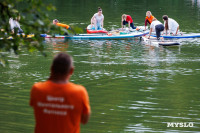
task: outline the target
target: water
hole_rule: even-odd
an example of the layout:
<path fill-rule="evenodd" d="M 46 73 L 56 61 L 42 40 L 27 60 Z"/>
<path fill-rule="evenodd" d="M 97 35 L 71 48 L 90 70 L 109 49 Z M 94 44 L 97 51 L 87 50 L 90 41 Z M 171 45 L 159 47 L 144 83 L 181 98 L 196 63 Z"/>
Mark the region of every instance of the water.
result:
<path fill-rule="evenodd" d="M 72 82 L 84 85 L 87 89 L 89 94 L 92 111 L 92 115 L 88 124 L 81 127 L 81 132 L 100 132 L 165 132 L 200 132 L 200 102 L 199 98 L 200 90 L 199 86 L 200 72 L 200 39 L 180 40 L 182 45 L 178 47 L 163 47 L 157 48 L 143 45 L 138 38 L 127 40 L 88 40 L 46 40 L 46 52 L 48 56 L 45 58 L 38 52 L 28 53 L 26 49 L 22 49 L 22 53 L 18 56 L 11 54 L 8 56 L 9 66 L 0 69 L 0 133 L 9 133 L 34 132 L 34 118 L 32 109 L 29 105 L 29 100 L 30 88 L 34 82 L 45 81 L 49 75 L 49 69 L 53 56 L 60 51 L 66 51 L 74 57 L 75 72 L 71 79 Z M 105 28 L 109 29 L 119 27 L 121 14 L 126 13 L 134 16 L 134 20 L 137 25 L 144 25 L 144 17 L 146 10 L 151 10 L 154 15 L 161 20 L 162 15 L 166 14 L 177 20 L 181 26 L 182 31 L 194 33 L 199 32 L 200 26 L 200 1 L 182 0 L 178 0 L 174 1 L 170 0 L 140 1 L 127 1 L 110 0 L 109 2 L 93 0 L 87 1 L 68 1 L 67 3 L 63 1 L 49 1 L 56 5 L 58 9 L 56 13 L 50 14 L 50 19 L 58 18 L 62 22 L 64 22 L 84 28 L 89 24 L 91 16 L 96 12 L 96 7 L 101 6 L 105 17 Z M 167 122 L 193 122 L 194 127 L 167 127 Z"/>

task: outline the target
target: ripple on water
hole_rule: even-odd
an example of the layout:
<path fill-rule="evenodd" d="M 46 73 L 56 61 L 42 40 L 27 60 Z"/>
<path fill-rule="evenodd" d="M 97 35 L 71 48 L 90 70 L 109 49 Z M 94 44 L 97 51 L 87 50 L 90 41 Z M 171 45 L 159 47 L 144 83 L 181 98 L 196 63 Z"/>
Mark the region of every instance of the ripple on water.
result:
<path fill-rule="evenodd" d="M 126 127 L 125 127 L 124 131 L 127 132 L 137 132 L 138 133 L 143 132 L 147 132 L 152 131 L 152 128 L 149 128 L 142 125 L 144 124 L 140 123 L 138 123 L 133 125 L 131 124 L 130 124 Z"/>

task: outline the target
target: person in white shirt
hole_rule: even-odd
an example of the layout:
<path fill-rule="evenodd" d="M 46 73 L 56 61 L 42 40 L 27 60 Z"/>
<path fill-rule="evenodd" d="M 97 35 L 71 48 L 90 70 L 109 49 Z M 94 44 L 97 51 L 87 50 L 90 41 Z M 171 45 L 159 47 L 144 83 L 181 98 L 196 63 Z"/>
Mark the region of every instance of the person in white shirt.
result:
<path fill-rule="evenodd" d="M 17 28 L 19 30 L 16 32 L 21 33 L 23 33 L 23 31 L 20 26 L 19 22 L 20 18 L 20 17 L 19 15 L 16 19 L 10 18 L 9 20 L 10 28 L 13 34 L 14 32 L 14 28 Z"/>
<path fill-rule="evenodd" d="M 148 36 L 149 39 L 151 34 L 154 30 L 156 33 L 157 39 L 160 40 L 160 32 L 164 30 L 164 25 L 159 21 L 155 18 L 153 18 L 153 20 L 150 26 L 149 38 Z"/>
<path fill-rule="evenodd" d="M 170 34 L 175 35 L 177 35 L 179 29 L 179 25 L 174 19 L 170 18 L 169 19 L 167 15 L 164 15 L 163 18 L 165 29 L 166 36 L 168 32 L 169 36 Z"/>
<path fill-rule="evenodd" d="M 94 24 L 95 30 L 102 30 L 103 29 L 104 19 L 104 15 L 102 14 L 102 10 L 99 6 L 98 8 L 98 13 L 95 13 L 91 19 L 91 26 L 93 26 Z"/>

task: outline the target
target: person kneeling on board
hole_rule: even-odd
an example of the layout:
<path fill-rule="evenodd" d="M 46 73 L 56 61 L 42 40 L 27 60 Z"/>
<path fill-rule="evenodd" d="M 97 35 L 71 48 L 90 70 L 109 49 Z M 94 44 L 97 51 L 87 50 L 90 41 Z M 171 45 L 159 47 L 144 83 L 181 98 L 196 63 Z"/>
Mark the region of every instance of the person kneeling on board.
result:
<path fill-rule="evenodd" d="M 56 19 L 54 19 L 53 22 L 53 24 L 58 26 L 61 27 L 65 28 L 70 30 L 71 29 L 69 25 L 61 23 L 58 23 L 60 22 Z M 66 35 L 68 35 L 67 31 L 65 34 Z"/>
<path fill-rule="evenodd" d="M 127 23 L 130 30 L 130 26 L 132 29 L 136 29 L 136 27 L 134 27 L 134 24 L 132 19 L 130 15 L 124 14 L 122 16 L 122 21 L 121 26 L 122 24 L 122 31 L 123 29 L 123 28 Z"/>
<path fill-rule="evenodd" d="M 149 39 L 150 37 L 150 36 L 152 32 L 152 31 L 156 31 L 156 34 L 157 40 L 160 40 L 160 32 L 164 30 L 164 25 L 159 21 L 155 18 L 154 18 L 150 26 L 149 38 L 148 36 Z"/>
<path fill-rule="evenodd" d="M 104 15 L 102 14 L 102 10 L 99 6 L 98 8 L 98 12 L 94 14 L 92 18 L 91 19 L 91 25 L 93 30 L 103 30 L 104 22 Z"/>
<path fill-rule="evenodd" d="M 145 23 L 145 29 L 143 30 L 146 30 L 147 24 L 147 22 L 150 26 L 152 22 L 154 18 L 154 17 L 150 11 L 148 11 L 146 12 Z"/>
<path fill-rule="evenodd" d="M 169 19 L 167 15 L 163 15 L 163 17 L 162 17 L 164 22 L 165 30 L 164 30 L 167 36 L 167 32 L 170 36 L 170 34 L 175 35 L 177 35 L 179 29 L 179 25 L 174 19 L 170 18 Z"/>

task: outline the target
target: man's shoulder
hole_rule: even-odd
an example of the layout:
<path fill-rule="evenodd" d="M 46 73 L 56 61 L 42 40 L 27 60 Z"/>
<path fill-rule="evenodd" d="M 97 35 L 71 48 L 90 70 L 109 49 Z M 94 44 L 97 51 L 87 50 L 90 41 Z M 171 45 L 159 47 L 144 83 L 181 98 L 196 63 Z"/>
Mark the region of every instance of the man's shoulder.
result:
<path fill-rule="evenodd" d="M 85 90 L 85 87 L 79 84 L 76 84 L 71 82 L 69 83 L 71 88 L 73 88 L 73 89 L 78 91 Z"/>
<path fill-rule="evenodd" d="M 33 84 L 33 88 L 36 89 L 42 88 L 48 84 L 47 81 L 43 81 L 45 82 L 37 82 Z"/>
<path fill-rule="evenodd" d="M 82 94 L 84 95 L 87 94 L 87 91 L 85 87 L 81 85 L 73 83 L 69 83 L 70 85 L 71 90 L 73 93 Z M 69 88 L 68 87 L 68 89 L 69 89 Z"/>
<path fill-rule="evenodd" d="M 45 81 L 41 82 L 43 81 L 34 83 L 34 85 L 39 86 L 45 84 L 46 84 L 47 81 Z"/>

